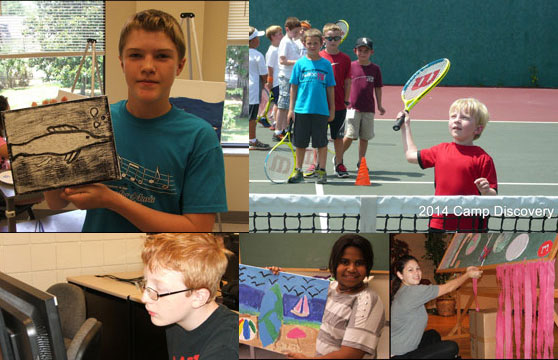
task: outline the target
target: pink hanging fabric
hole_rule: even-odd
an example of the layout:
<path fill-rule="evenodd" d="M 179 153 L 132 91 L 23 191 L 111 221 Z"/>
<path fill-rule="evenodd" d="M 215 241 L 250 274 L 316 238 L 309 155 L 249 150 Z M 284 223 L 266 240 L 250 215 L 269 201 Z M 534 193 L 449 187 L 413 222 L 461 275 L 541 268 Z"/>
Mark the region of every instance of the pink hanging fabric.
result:
<path fill-rule="evenodd" d="M 550 261 L 543 262 L 543 268 L 545 273 L 546 283 L 545 297 L 546 301 L 545 310 L 546 312 L 544 316 L 545 326 L 545 332 L 544 351 L 543 351 L 545 359 L 554 359 L 554 333 L 553 335 L 554 327 L 554 280 L 555 274 L 554 260 Z"/>
<path fill-rule="evenodd" d="M 477 278 L 473 278 L 472 281 L 474 297 L 475 297 L 476 309 L 477 313 L 479 310 L 479 305 L 477 296 L 478 288 L 478 280 Z"/>
<path fill-rule="evenodd" d="M 504 308 L 503 271 L 504 266 L 497 266 L 496 271 L 497 282 L 499 283 L 502 289 L 499 293 L 498 300 L 498 306 L 496 322 L 496 342 L 495 357 L 498 359 L 504 359 L 504 329 L 505 331 L 503 308 Z"/>
<path fill-rule="evenodd" d="M 515 340 L 515 352 L 516 358 L 521 358 L 521 342 L 523 338 L 524 358 L 553 359 L 554 333 L 554 300 L 555 260 L 515 264 L 509 264 L 501 265 L 496 268 L 496 276 L 501 289 L 498 299 L 498 309 L 496 321 L 496 358 L 513 358 L 513 340 Z M 513 308 L 513 326 L 512 323 L 512 306 Z"/>
<path fill-rule="evenodd" d="M 505 264 L 504 267 L 504 289 L 505 293 L 504 304 L 505 305 L 504 312 L 504 317 L 505 331 L 504 335 L 505 339 L 505 358 L 512 358 L 513 356 L 512 331 L 513 333 L 512 324 L 512 315 L 511 292 L 511 273 L 512 273 L 510 265 Z"/>
<path fill-rule="evenodd" d="M 516 349 L 516 358 L 521 358 L 520 350 L 521 346 L 521 322 L 522 314 L 521 299 L 520 294 L 522 294 L 522 282 L 520 278 L 521 273 L 523 264 L 516 264 L 512 265 L 510 269 L 511 273 L 513 293 L 514 322 L 515 345 Z"/>
<path fill-rule="evenodd" d="M 537 359 L 543 359 L 543 351 L 545 331 L 544 326 L 544 319 L 546 312 L 546 289 L 547 285 L 546 278 L 546 273 L 543 268 L 542 263 L 537 263 L 537 272 L 539 276 L 539 306 L 537 322 Z"/>
<path fill-rule="evenodd" d="M 532 298 L 533 299 L 532 310 L 533 315 L 532 322 L 532 338 L 533 336 L 531 353 L 534 357 L 536 350 L 536 346 L 537 324 L 537 306 L 538 300 L 537 296 L 538 278 L 537 274 L 538 264 L 536 263 L 530 263 L 531 288 Z"/>
<path fill-rule="evenodd" d="M 525 294 L 525 308 L 525 332 L 524 336 L 525 338 L 525 342 L 523 348 L 523 359 L 530 359 L 531 357 L 532 342 L 533 336 L 532 330 L 533 324 L 533 300 L 531 290 L 531 279 L 530 264 L 525 264 L 523 267 L 523 273 L 525 285 L 524 284 Z"/>

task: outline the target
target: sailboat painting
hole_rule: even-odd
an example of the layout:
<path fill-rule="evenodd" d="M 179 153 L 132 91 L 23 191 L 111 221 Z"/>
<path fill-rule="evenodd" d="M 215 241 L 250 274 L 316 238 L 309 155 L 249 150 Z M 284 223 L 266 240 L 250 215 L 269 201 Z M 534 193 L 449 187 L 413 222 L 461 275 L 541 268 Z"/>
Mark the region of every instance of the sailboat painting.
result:
<path fill-rule="evenodd" d="M 294 308 L 289 311 L 299 317 L 306 317 L 310 314 L 309 309 L 307 296 L 305 294 L 297 303 Z"/>
<path fill-rule="evenodd" d="M 239 290 L 240 303 L 239 307 L 240 317 L 243 321 L 243 331 L 239 331 L 239 342 L 281 353 L 290 352 L 299 352 L 309 356 L 315 356 L 315 344 L 326 303 L 329 281 L 322 279 L 284 272 L 274 275 L 270 270 L 241 264 L 239 268 L 240 285 Z"/>

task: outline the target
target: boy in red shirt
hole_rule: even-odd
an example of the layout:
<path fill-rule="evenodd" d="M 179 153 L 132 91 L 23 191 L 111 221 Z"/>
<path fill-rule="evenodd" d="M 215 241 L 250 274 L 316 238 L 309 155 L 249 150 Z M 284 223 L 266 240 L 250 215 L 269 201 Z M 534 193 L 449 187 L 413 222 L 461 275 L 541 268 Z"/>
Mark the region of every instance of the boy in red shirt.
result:
<path fill-rule="evenodd" d="M 404 151 L 407 161 L 411 163 L 418 163 L 423 169 L 434 167 L 435 171 L 435 195 L 497 195 L 497 178 L 493 159 L 480 147 L 473 145 L 473 141 L 480 137 L 489 120 L 489 116 L 486 106 L 476 99 L 470 98 L 456 100 L 450 107 L 448 125 L 450 134 L 453 138 L 453 142 L 439 144 L 428 149 L 418 150 L 414 142 L 411 131 L 409 113 L 399 112 L 398 117 L 405 114 L 405 125 L 401 128 Z M 481 217 L 458 217 L 452 214 L 439 214 L 433 216 L 430 222 L 430 231 L 454 231 L 469 232 L 486 231 L 486 224 Z"/>

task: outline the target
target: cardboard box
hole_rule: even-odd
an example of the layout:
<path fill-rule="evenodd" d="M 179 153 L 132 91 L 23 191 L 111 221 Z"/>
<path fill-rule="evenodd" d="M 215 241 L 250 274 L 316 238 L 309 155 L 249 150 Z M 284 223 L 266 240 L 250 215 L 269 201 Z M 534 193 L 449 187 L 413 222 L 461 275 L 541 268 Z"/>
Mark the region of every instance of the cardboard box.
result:
<path fill-rule="evenodd" d="M 471 358 L 493 359 L 495 358 L 496 336 L 496 321 L 497 309 L 483 309 L 478 312 L 473 309 L 469 311 L 469 316 L 471 340 Z"/>

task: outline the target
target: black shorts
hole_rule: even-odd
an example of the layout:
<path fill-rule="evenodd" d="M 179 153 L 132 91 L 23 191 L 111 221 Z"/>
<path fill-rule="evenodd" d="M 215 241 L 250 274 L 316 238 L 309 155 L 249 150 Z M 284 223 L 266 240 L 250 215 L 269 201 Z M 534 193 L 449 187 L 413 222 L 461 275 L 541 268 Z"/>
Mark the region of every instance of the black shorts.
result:
<path fill-rule="evenodd" d="M 274 100 L 272 101 L 275 105 L 276 104 L 278 103 L 279 95 L 279 85 L 277 85 L 277 86 L 271 89 L 271 91 L 273 94 Z"/>
<path fill-rule="evenodd" d="M 250 105 L 249 106 L 249 119 L 250 121 L 258 119 L 257 118 L 259 108 L 259 104 L 252 104 Z"/>
<path fill-rule="evenodd" d="M 344 126 L 346 114 L 347 110 L 345 109 L 343 110 L 335 111 L 335 116 L 332 122 L 329 123 L 330 130 L 330 134 L 332 139 L 342 138 L 344 133 Z"/>
<path fill-rule="evenodd" d="M 294 136 L 293 143 L 296 148 L 307 148 L 312 137 L 312 148 L 319 148 L 326 147 L 328 143 L 327 132 L 328 116 L 316 114 L 303 114 L 295 113 Z"/>

